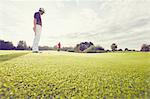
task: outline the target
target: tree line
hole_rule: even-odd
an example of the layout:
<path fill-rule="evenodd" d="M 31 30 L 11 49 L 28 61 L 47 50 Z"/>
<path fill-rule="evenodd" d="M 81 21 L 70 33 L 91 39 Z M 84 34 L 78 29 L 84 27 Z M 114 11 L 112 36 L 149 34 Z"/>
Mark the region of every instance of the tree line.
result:
<path fill-rule="evenodd" d="M 0 50 L 32 50 L 32 47 L 31 46 L 27 46 L 27 45 L 26 41 L 20 40 L 17 45 L 18 46 L 14 46 L 12 42 L 8 41 L 0 40 Z M 56 45 L 52 47 L 46 46 L 39 46 L 39 49 L 42 50 L 57 50 L 57 45 Z M 67 51 L 69 49 L 74 48 L 72 47 L 62 47 L 61 50 L 63 51 Z"/>
<path fill-rule="evenodd" d="M 0 50 L 27 50 L 31 49 L 31 48 L 27 46 L 26 42 L 22 40 L 18 42 L 17 46 L 14 46 L 12 42 L 8 41 L 0 40 Z"/>
<path fill-rule="evenodd" d="M 82 42 L 78 44 L 74 47 L 63 47 L 60 49 L 61 51 L 76 52 L 91 53 L 97 53 L 108 52 L 123 51 L 137 51 L 134 49 L 129 49 L 127 48 L 123 49 L 119 49 L 117 44 L 116 43 L 112 43 L 110 46 L 111 50 L 107 49 L 104 49 L 104 48 L 100 46 L 96 46 L 91 42 Z M 14 46 L 12 42 L 8 41 L 0 40 L 0 50 L 32 50 L 32 47 L 28 46 L 27 47 L 26 41 L 20 40 L 17 45 L 18 46 Z M 146 44 L 144 44 L 140 47 L 142 48 L 138 51 L 146 52 L 150 52 L 150 45 Z M 57 45 L 56 45 L 52 47 L 46 46 L 39 46 L 39 49 L 42 50 L 57 50 Z"/>

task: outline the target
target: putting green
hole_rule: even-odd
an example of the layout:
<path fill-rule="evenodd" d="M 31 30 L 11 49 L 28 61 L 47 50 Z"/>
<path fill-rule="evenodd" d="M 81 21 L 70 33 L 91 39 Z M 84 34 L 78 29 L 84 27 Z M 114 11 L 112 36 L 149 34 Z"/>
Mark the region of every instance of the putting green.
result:
<path fill-rule="evenodd" d="M 125 98 L 123 99 L 130 98 L 137 98 L 146 99 L 150 98 L 150 53 L 136 52 L 108 53 L 90 54 L 62 52 L 48 51 L 41 53 L 34 53 L 23 51 L 0 51 L 0 98 L 32 98 L 30 99 L 37 98 L 61 98 L 59 99 L 69 98 L 82 99 L 80 98 L 91 99 L 100 98 L 104 99 L 113 98 Z"/>

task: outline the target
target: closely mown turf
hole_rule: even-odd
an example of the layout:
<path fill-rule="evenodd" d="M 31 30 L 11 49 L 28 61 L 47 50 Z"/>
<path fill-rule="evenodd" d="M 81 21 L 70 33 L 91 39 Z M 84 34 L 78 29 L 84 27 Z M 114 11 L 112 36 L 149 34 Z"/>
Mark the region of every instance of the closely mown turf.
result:
<path fill-rule="evenodd" d="M 124 99 L 128 98 L 135 99 L 146 99 L 150 98 L 150 53 L 135 52 L 115 53 L 86 54 L 73 53 L 61 52 L 56 52 L 52 51 L 35 54 L 35 53 L 20 51 L 19 52 L 15 51 L 11 52 L 12 51 L 0 51 L 0 99 L 4 99 L 8 98 L 15 99 L 24 99 L 22 98 L 31 99 L 39 99 L 43 98 L 47 99 L 64 99 L 64 98 L 68 99 L 72 98 L 79 99 L 85 98 L 86 99 L 111 99 L 109 98 L 118 99 Z"/>

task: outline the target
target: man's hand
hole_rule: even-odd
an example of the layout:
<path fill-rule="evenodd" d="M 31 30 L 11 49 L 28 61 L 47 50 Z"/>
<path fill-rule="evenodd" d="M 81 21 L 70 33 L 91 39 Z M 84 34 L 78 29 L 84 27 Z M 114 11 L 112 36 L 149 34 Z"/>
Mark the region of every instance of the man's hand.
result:
<path fill-rule="evenodd" d="M 33 27 L 33 30 L 36 36 L 36 32 L 35 29 L 37 28 Z"/>

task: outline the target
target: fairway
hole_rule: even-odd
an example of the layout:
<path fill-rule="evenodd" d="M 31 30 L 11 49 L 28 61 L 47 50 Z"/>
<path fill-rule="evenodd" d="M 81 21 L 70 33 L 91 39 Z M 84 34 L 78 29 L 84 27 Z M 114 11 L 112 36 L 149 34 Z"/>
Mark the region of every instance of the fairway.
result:
<path fill-rule="evenodd" d="M 21 99 L 25 98 L 32 99 L 38 98 L 37 99 L 43 98 L 47 99 L 68 99 L 72 98 L 77 99 L 108 99 L 112 98 L 118 99 L 122 98 L 123 99 L 129 98 L 133 99 L 137 98 L 138 99 L 146 99 L 150 98 L 150 53 L 136 52 L 121 52 L 92 54 L 80 53 L 59 52 L 53 51 L 46 51 L 42 53 L 37 54 L 25 51 L 0 51 L 0 98 L 4 99 L 8 98 L 15 99 Z"/>

